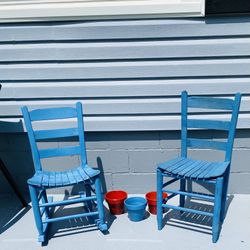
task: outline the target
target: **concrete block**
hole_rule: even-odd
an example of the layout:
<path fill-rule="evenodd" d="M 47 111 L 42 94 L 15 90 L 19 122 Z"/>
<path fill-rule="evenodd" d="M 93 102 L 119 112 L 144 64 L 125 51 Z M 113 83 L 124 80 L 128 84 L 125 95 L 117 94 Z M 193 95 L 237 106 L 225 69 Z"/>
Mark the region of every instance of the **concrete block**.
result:
<path fill-rule="evenodd" d="M 58 147 L 61 148 L 66 147 L 70 147 L 79 146 L 80 145 L 78 140 L 63 140 L 65 139 L 58 141 Z"/>
<path fill-rule="evenodd" d="M 37 146 L 39 150 L 53 148 L 58 148 L 58 146 L 59 146 L 57 141 L 46 141 L 42 142 L 38 142 L 37 145 Z"/>
<path fill-rule="evenodd" d="M 160 132 L 160 146 L 161 148 L 178 149 L 181 147 L 181 131 L 162 131 L 164 132 Z M 191 138 L 197 138 L 208 139 L 212 139 L 214 135 L 212 131 L 203 131 L 193 130 L 188 132 L 188 136 Z"/>
<path fill-rule="evenodd" d="M 105 193 L 110 190 L 112 190 L 113 186 L 113 183 L 112 174 L 106 173 L 108 174 L 104 173 L 106 174 L 101 173 L 100 178 L 101 178 L 102 188 L 103 192 Z"/>
<path fill-rule="evenodd" d="M 174 158 L 178 156 L 178 151 L 176 150 L 163 150 L 165 151 L 158 149 L 160 150 L 143 150 L 129 151 L 129 168 L 131 172 L 136 173 L 155 173 L 157 164 L 168 160 Z"/>
<path fill-rule="evenodd" d="M 88 164 L 94 167 L 97 167 L 101 169 L 106 173 L 121 173 L 128 172 L 128 153 L 127 151 L 117 150 L 116 151 L 112 150 L 98 150 L 94 151 L 90 150 L 91 151 L 87 151 Z"/>
<path fill-rule="evenodd" d="M 42 159 L 42 165 L 44 170 L 53 171 L 63 171 L 67 170 L 80 166 L 80 160 L 78 155 L 73 155 L 75 156 L 56 157 Z"/>
<path fill-rule="evenodd" d="M 163 154 L 163 162 L 167 161 L 180 156 L 180 150 L 178 149 L 164 149 L 162 150 Z"/>
<path fill-rule="evenodd" d="M 143 194 L 150 191 L 156 190 L 156 174 L 152 173 L 146 174 L 142 174 L 134 173 L 132 174 L 114 174 L 112 175 L 113 181 L 113 189 L 120 189 L 124 190 L 129 193 L 134 194 L 139 193 Z"/>
<path fill-rule="evenodd" d="M 159 149 L 160 146 L 159 141 L 159 132 L 153 132 L 149 131 L 151 132 L 119 132 L 111 133 L 110 136 L 110 148 L 114 150 L 121 149 L 129 149 L 127 150 L 136 149 Z"/>
<path fill-rule="evenodd" d="M 239 173 L 242 172 L 246 172 L 250 173 L 250 149 L 243 149 L 236 148 L 238 149 L 234 149 L 232 155 L 231 172 Z"/>
<path fill-rule="evenodd" d="M 211 150 L 205 149 L 189 149 L 188 152 L 188 157 L 189 157 L 193 159 L 203 160 L 212 161 L 224 161 L 225 157 L 225 155 L 224 151 Z"/>
<path fill-rule="evenodd" d="M 235 138 L 234 143 L 234 147 L 237 148 L 250 148 L 250 130 L 248 129 L 240 129 L 242 130 L 238 130 L 237 129 Z"/>
<path fill-rule="evenodd" d="M 228 193 L 233 194 L 249 194 L 250 192 L 250 173 L 232 173 L 230 174 L 229 185 L 229 189 Z"/>
<path fill-rule="evenodd" d="M 181 132 L 179 131 L 161 131 L 160 133 L 159 131 L 160 137 L 160 147 L 163 149 L 167 148 L 168 149 L 176 149 L 180 148 L 181 142 L 180 138 L 181 134 Z"/>
<path fill-rule="evenodd" d="M 86 147 L 88 150 L 92 150 L 103 149 L 101 150 L 109 149 L 110 147 L 110 137 L 111 133 L 105 132 L 106 133 L 96 132 L 87 132 L 86 134 L 85 132 Z"/>

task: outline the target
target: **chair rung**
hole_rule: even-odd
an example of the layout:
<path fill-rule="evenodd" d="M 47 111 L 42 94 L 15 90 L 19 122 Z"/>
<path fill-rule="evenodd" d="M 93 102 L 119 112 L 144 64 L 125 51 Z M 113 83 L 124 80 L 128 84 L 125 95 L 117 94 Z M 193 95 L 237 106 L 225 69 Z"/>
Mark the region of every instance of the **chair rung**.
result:
<path fill-rule="evenodd" d="M 69 200 L 65 200 L 61 201 L 53 202 L 44 203 L 39 205 L 41 207 L 46 207 L 57 206 L 66 205 L 73 204 L 86 201 L 91 200 L 95 200 L 96 198 L 96 196 L 86 197 L 86 196 L 84 197 L 71 199 Z"/>
<path fill-rule="evenodd" d="M 181 207 L 170 205 L 166 204 L 162 204 L 162 207 L 166 208 L 173 209 L 185 212 L 195 213 L 198 214 L 212 217 L 213 215 L 213 213 L 206 212 L 198 210 L 192 209 Z"/>
<path fill-rule="evenodd" d="M 182 195 L 193 197 L 199 198 L 207 200 L 214 201 L 215 197 L 214 199 L 214 196 L 210 195 L 195 193 L 190 193 L 182 191 L 168 190 L 161 190 L 168 193 L 173 193 L 177 194 Z"/>
<path fill-rule="evenodd" d="M 73 215 L 64 216 L 55 218 L 51 218 L 43 220 L 43 223 L 49 223 L 59 221 L 70 219 L 81 218 L 81 217 L 92 216 L 100 214 L 97 212 L 87 212 L 89 213 L 85 213 Z"/>

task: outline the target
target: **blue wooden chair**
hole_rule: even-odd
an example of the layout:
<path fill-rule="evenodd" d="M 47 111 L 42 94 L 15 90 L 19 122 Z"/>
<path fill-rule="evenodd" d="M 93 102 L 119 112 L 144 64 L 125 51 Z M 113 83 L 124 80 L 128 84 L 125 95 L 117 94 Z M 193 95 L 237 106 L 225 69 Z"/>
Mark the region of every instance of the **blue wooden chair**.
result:
<path fill-rule="evenodd" d="M 84 128 L 82 114 L 82 105 L 78 102 L 75 108 L 68 107 L 62 108 L 40 109 L 34 110 L 29 112 L 27 107 L 22 107 L 22 111 L 31 147 L 35 170 L 34 176 L 28 180 L 29 188 L 32 204 L 35 220 L 39 235 L 37 241 L 42 242 L 47 241 L 47 231 L 49 223 L 58 221 L 78 218 L 86 216 L 90 216 L 95 217 L 95 221 L 98 228 L 102 231 L 108 230 L 105 222 L 104 215 L 103 199 L 101 191 L 101 187 L 99 175 L 100 171 L 92 168 L 87 165 L 85 142 L 84 135 Z M 55 157 L 69 156 L 72 155 L 79 155 L 81 160 L 80 166 L 71 170 L 61 172 L 43 171 L 41 161 L 41 159 Z M 47 198 L 46 190 L 52 188 L 63 187 L 73 185 L 81 182 L 85 188 L 85 192 L 82 192 L 77 198 L 60 201 L 55 201 L 50 197 Z M 37 122 L 47 120 L 66 119 L 75 118 L 77 125 L 73 128 L 41 130 L 34 130 L 33 122 Z M 68 137 L 77 136 L 79 139 L 79 146 L 68 147 L 60 148 L 38 149 L 37 141 Z M 83 203 L 88 205 L 86 212 L 83 213 L 53 218 L 51 212 L 53 208 L 57 206 L 74 204 L 75 203 Z"/>
<path fill-rule="evenodd" d="M 182 94 L 181 127 L 181 157 L 162 163 L 157 166 L 157 217 L 158 229 L 161 230 L 163 221 L 163 208 L 175 209 L 183 212 L 193 213 L 213 217 L 212 228 L 212 241 L 215 243 L 218 239 L 222 223 L 225 217 L 225 209 L 230 168 L 231 159 L 233 144 L 238 116 L 241 97 L 239 93 L 235 95 L 234 100 L 227 98 L 217 98 L 207 97 L 189 96 L 185 90 Z M 207 120 L 188 118 L 188 108 L 223 110 L 231 113 L 231 117 L 230 121 Z M 192 159 L 187 157 L 187 148 L 197 148 L 219 150 L 225 151 L 225 160 L 212 162 Z M 189 138 L 187 133 L 189 128 L 202 129 L 211 129 L 227 131 L 228 138 L 225 142 L 213 140 L 209 140 L 193 138 Z M 213 213 L 193 209 L 185 207 L 185 196 L 214 202 L 214 206 Z M 186 190 L 186 180 L 195 181 L 199 181 L 215 185 L 215 191 L 214 195 L 198 193 Z M 162 203 L 162 190 L 170 194 L 168 200 L 179 194 L 179 206 L 175 206 Z M 170 190 L 165 187 L 179 180 L 180 180 L 180 190 Z M 164 182 L 164 177 L 170 177 L 170 181 Z"/>

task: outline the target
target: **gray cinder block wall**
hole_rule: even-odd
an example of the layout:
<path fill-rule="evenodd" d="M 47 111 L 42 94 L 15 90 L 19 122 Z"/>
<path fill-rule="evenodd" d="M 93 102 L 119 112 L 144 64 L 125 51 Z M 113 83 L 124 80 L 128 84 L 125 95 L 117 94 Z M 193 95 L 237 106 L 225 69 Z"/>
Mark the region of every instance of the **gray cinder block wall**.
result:
<path fill-rule="evenodd" d="M 88 162 L 92 166 L 97 167 L 103 171 L 103 185 L 104 191 L 114 189 L 122 189 L 126 190 L 130 193 L 144 193 L 151 190 L 155 190 L 156 182 L 156 164 L 180 155 L 180 131 L 170 131 L 168 132 L 90 132 L 86 133 L 86 141 Z M 13 175 L 19 187 L 23 192 L 27 192 L 26 180 L 33 174 L 33 164 L 28 139 L 26 133 L 9 133 L 0 135 L 0 155 Z M 234 194 L 238 193 L 243 194 L 250 193 L 250 130 L 238 130 L 235 141 L 234 148 L 229 188 L 229 192 Z M 44 162 L 45 169 L 64 170 L 79 164 L 79 159 L 76 157 L 62 157 Z M 206 150 L 193 150 L 189 152 L 191 156 L 203 159 L 216 160 L 224 159 L 221 152 Z M 76 143 L 72 138 L 67 141 L 53 142 L 47 142 L 39 145 L 39 147 L 62 147 L 66 145 L 71 145 Z M 12 192 L 6 181 L 0 176 L 0 193 L 8 193 Z M 203 137 L 211 138 L 213 136 L 219 139 L 225 136 L 221 133 L 205 131 Z M 73 192 L 79 189 L 76 187 L 68 190 Z M 52 190 L 52 192 L 64 192 L 64 188 L 58 191 Z M 197 186 L 198 190 L 201 187 Z"/>

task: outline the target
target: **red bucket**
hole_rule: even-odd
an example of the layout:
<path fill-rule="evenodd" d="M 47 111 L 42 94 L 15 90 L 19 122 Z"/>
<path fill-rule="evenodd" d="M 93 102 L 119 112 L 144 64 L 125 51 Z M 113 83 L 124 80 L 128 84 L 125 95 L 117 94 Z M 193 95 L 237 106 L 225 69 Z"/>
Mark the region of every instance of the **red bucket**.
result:
<path fill-rule="evenodd" d="M 149 212 L 152 214 L 156 215 L 157 213 L 157 192 L 153 191 L 152 192 L 148 192 L 146 195 L 146 197 L 148 204 Z M 168 196 L 168 194 L 164 192 L 162 194 L 162 198 L 165 199 L 167 198 Z M 165 200 L 162 202 L 166 203 L 166 201 Z"/>
<path fill-rule="evenodd" d="M 105 194 L 105 199 L 107 202 L 108 203 L 111 214 L 116 215 L 118 215 L 124 213 L 124 200 L 127 199 L 127 194 L 125 191 L 119 190 L 113 190 L 115 191 L 110 191 Z"/>

